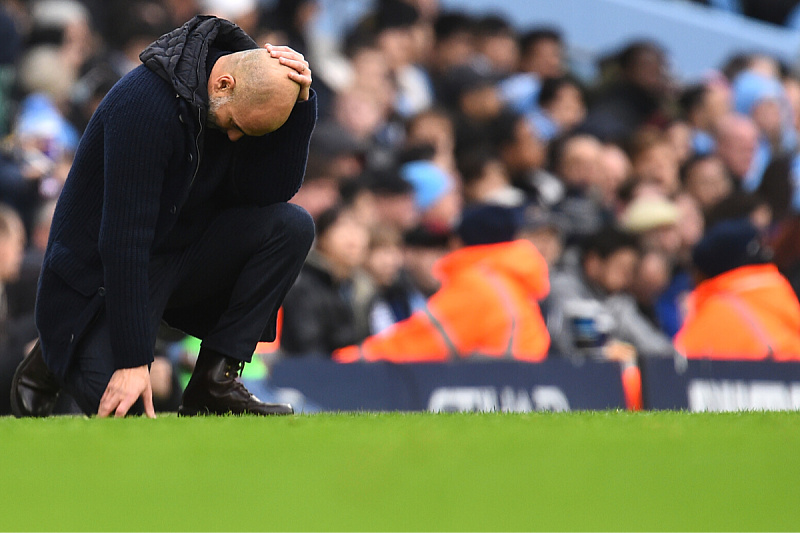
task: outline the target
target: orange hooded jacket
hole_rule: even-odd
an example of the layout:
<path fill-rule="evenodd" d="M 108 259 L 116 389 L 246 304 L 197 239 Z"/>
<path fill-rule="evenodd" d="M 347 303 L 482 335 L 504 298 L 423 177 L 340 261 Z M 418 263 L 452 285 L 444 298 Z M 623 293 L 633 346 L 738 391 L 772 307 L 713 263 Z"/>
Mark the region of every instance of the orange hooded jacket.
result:
<path fill-rule="evenodd" d="M 771 358 L 775 360 L 800 360 L 800 304 L 789 283 L 771 263 L 739 267 L 704 281 L 689 296 L 689 313 L 683 326 L 677 334 L 674 341 L 677 350 L 689 358 L 752 360 Z"/>
<path fill-rule="evenodd" d="M 359 346 L 348 346 L 333 353 L 334 360 L 345 362 L 384 360 L 396 362 L 447 361 L 477 355 L 533 361 L 542 361 L 546 356 L 550 341 L 537 301 L 542 299 L 550 292 L 546 261 L 529 241 L 517 241 L 465 247 L 448 254 L 435 265 L 434 272 L 442 284 L 441 289 L 430 298 L 425 308 L 377 335 L 369 337 Z"/>

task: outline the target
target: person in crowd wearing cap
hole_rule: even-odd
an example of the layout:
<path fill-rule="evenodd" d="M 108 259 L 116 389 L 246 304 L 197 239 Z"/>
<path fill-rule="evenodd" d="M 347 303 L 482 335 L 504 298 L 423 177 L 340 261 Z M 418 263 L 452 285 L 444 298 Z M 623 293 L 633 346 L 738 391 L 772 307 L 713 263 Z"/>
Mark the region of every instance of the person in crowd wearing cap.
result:
<path fill-rule="evenodd" d="M 304 356 L 309 355 L 329 357 L 333 350 L 362 340 L 369 333 L 366 324 L 357 322 L 354 301 L 354 276 L 366 260 L 369 242 L 369 231 L 348 209 L 337 205 L 322 213 L 316 220 L 316 240 L 297 280 L 288 293 L 283 304 L 283 323 L 281 335 L 281 349 L 287 356 Z"/>
<path fill-rule="evenodd" d="M 731 86 L 735 111 L 751 118 L 758 130 L 758 140 L 754 158 L 742 184 L 746 191 L 751 192 L 757 188 L 770 161 L 782 154 L 793 152 L 797 146 L 797 132 L 793 129 L 791 113 L 783 88 L 776 75 L 755 71 L 751 68 L 740 73 L 733 79 Z"/>
<path fill-rule="evenodd" d="M 758 229 L 746 218 L 722 221 L 710 229 L 694 249 L 693 256 L 697 286 L 690 296 L 689 311 L 685 323 L 674 339 L 676 349 L 688 358 L 775 360 L 800 360 L 800 304 L 789 283 L 771 261 L 771 252 L 762 245 Z"/>
<path fill-rule="evenodd" d="M 455 185 L 454 179 L 431 161 L 423 160 L 407 162 L 400 169 L 400 176 L 412 185 L 416 207 L 420 214 L 420 222 L 427 226 L 443 230 L 451 229 L 456 224 L 461 211 L 461 196 Z"/>
<path fill-rule="evenodd" d="M 641 255 L 639 244 L 634 235 L 607 225 L 585 238 L 580 247 L 580 262 L 576 271 L 564 270 L 553 275 L 551 293 L 545 304 L 547 311 L 547 325 L 553 340 L 554 352 L 566 357 L 587 357 L 631 361 L 638 355 L 647 356 L 671 355 L 673 350 L 669 340 L 641 314 L 630 291 Z"/>
<path fill-rule="evenodd" d="M 437 262 L 435 270 L 442 283 L 441 289 L 428 300 L 426 307 L 381 333 L 367 338 L 363 343 L 338 350 L 334 354 L 335 361 L 346 362 L 386 360 L 396 362 L 435 361 L 458 361 L 476 356 L 534 361 L 541 361 L 546 357 L 550 341 L 538 304 L 549 292 L 547 264 L 529 240 L 515 240 L 520 224 L 520 213 L 516 210 L 494 205 L 478 205 L 466 210 L 456 232 L 461 245 Z"/>
<path fill-rule="evenodd" d="M 12 388 L 12 402 L 16 416 L 48 416 L 63 386 L 87 415 L 124 416 L 133 408 L 154 417 L 149 369 L 161 320 L 203 340 L 197 365 L 182 398 L 182 415 L 236 413 L 291 414 L 289 404 L 264 404 L 235 379 L 260 340 L 273 340 L 278 309 L 300 270 L 313 239 L 313 222 L 305 210 L 288 202 L 302 182 L 317 107 L 308 66 L 303 57 L 287 47 L 261 47 L 232 22 L 209 16 L 198 16 L 152 43 L 140 56 L 143 63 L 117 83 L 96 110 L 82 138 L 56 209 L 38 291 L 36 318 L 40 341 L 19 366 Z"/>

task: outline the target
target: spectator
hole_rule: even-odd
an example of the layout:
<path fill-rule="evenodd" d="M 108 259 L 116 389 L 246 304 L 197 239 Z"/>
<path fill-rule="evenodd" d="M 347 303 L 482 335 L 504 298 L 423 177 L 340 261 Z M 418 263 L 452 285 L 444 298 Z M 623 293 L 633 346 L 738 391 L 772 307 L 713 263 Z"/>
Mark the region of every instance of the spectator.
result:
<path fill-rule="evenodd" d="M 403 256 L 404 272 L 417 295 L 410 299 L 415 302 L 414 307 L 419 308 L 421 303 L 434 294 L 440 287 L 440 282 L 434 275 L 434 264 L 450 251 L 450 245 L 451 233 L 440 229 L 436 230 L 422 226 L 418 226 L 405 233 L 403 240 Z"/>
<path fill-rule="evenodd" d="M 456 114 L 460 122 L 457 127 L 461 134 L 458 143 L 462 145 L 476 138 L 480 139 L 483 134 L 483 128 L 503 111 L 504 105 L 496 84 L 496 76 L 476 66 L 467 65 L 453 68 L 445 74 L 440 85 L 439 99 L 449 104 L 452 112 Z M 469 133 L 473 137 L 465 137 L 464 133 Z"/>
<path fill-rule="evenodd" d="M 576 81 L 567 77 L 549 78 L 543 81 L 538 96 L 538 111 L 534 111 L 530 116 L 536 130 L 544 141 L 548 141 L 562 134 L 569 132 L 582 123 L 586 116 L 586 107 L 582 90 Z"/>
<path fill-rule="evenodd" d="M 560 31 L 554 28 L 538 28 L 529 31 L 520 38 L 521 55 L 520 60 L 520 71 L 533 74 L 540 80 L 559 77 L 565 74 L 565 44 Z"/>
<path fill-rule="evenodd" d="M 477 50 L 480 55 L 487 63 L 492 72 L 501 76 L 507 76 L 516 70 L 520 54 L 517 39 L 513 27 L 503 17 L 496 15 L 488 15 L 478 20 L 475 25 Z"/>
<path fill-rule="evenodd" d="M 524 217 L 518 238 L 529 240 L 541 254 L 545 260 L 551 274 L 560 266 L 564 245 L 564 222 L 560 216 L 536 205 L 530 205 L 526 207 Z"/>
<path fill-rule="evenodd" d="M 0 416 L 11 414 L 10 400 L 11 382 L 17 366 L 22 360 L 27 346 L 37 338 L 32 309 L 16 314 L 11 314 L 6 289 L 7 285 L 18 278 L 25 245 L 25 234 L 21 219 L 13 209 L 0 204 Z"/>
<path fill-rule="evenodd" d="M 302 185 L 295 196 L 291 199 L 291 203 L 301 206 L 316 220 L 322 213 L 340 202 L 340 183 L 331 172 L 331 166 L 329 159 L 317 152 L 310 152 L 307 163 L 305 176 Z"/>
<path fill-rule="evenodd" d="M 353 277 L 357 269 L 363 265 L 366 255 L 369 235 L 366 228 L 347 210 L 334 206 L 320 216 L 316 222 L 316 241 L 296 282 L 287 295 L 283 305 L 284 315 L 280 342 L 282 350 L 289 356 L 314 355 L 328 357 L 334 349 L 359 341 L 366 336 L 367 331 L 359 331 L 352 302 Z"/>
<path fill-rule="evenodd" d="M 442 108 L 426 110 L 410 118 L 406 125 L 406 147 L 428 145 L 433 147 L 434 152 L 431 159 L 438 167 L 452 174 L 456 173 L 455 153 L 455 133 L 452 119 Z"/>
<path fill-rule="evenodd" d="M 665 53 L 659 45 L 651 42 L 637 41 L 626 46 L 614 59 L 614 65 L 618 66 L 620 75 L 619 80 L 612 82 L 598 97 L 591 108 L 587 119 L 586 130 L 604 141 L 627 141 L 637 129 L 646 124 L 658 126 L 663 126 L 666 118 L 663 108 L 666 102 L 668 79 Z"/>
<path fill-rule="evenodd" d="M 684 325 L 675 338 L 675 347 L 688 358 L 800 360 L 800 303 L 788 282 L 769 260 L 769 254 L 762 244 L 757 228 L 746 219 L 723 221 L 710 230 L 694 250 L 693 257 L 698 285 L 691 295 L 689 314 Z"/>
<path fill-rule="evenodd" d="M 733 184 L 722 161 L 718 156 L 710 154 L 695 155 L 685 163 L 681 170 L 681 180 L 686 191 L 696 200 L 703 212 L 712 208 L 725 198 L 730 195 L 733 190 Z"/>
<path fill-rule="evenodd" d="M 575 271 L 560 271 L 552 277 L 551 293 L 545 304 L 548 310 L 547 323 L 553 342 L 554 351 L 559 355 L 630 361 L 639 356 L 671 355 L 672 348 L 667 338 L 641 314 L 630 292 L 641 254 L 636 238 L 632 235 L 610 227 L 604 227 L 584 240 L 581 249 L 580 263 Z"/>
<path fill-rule="evenodd" d="M 557 178 L 544 170 L 546 159 L 546 145 L 538 136 L 525 116 L 512 112 L 504 112 L 493 121 L 488 132 L 492 147 L 497 153 L 511 179 L 512 184 L 525 193 L 530 201 L 552 206 L 563 197 L 563 187 Z M 468 145 L 464 150 L 472 149 Z"/>
<path fill-rule="evenodd" d="M 614 213 L 618 211 L 621 200 L 619 191 L 623 184 L 630 181 L 632 177 L 632 164 L 627 154 L 619 145 L 612 143 L 604 143 L 600 159 L 600 168 L 599 181 L 596 188 L 601 205 L 610 212 Z"/>
<path fill-rule="evenodd" d="M 407 163 L 400 168 L 401 177 L 413 186 L 416 207 L 420 214 L 420 222 L 428 227 L 445 231 L 453 228 L 457 222 L 461 212 L 461 196 L 452 177 L 448 175 L 440 168 L 430 161 L 420 160 Z"/>
<path fill-rule="evenodd" d="M 439 15 L 434 23 L 434 30 L 435 40 L 429 64 L 430 71 L 436 83 L 444 73 L 448 72 L 454 67 L 467 65 L 473 61 L 475 50 L 475 45 L 473 36 L 474 22 L 469 16 L 463 13 L 453 12 Z"/>
<path fill-rule="evenodd" d="M 728 83 L 720 75 L 711 77 L 703 83 L 685 88 L 679 99 L 679 103 L 682 113 L 691 129 L 691 145 L 694 152 L 699 155 L 711 154 L 715 149 L 715 141 L 713 135 L 721 118 L 732 111 L 731 91 Z"/>
<path fill-rule="evenodd" d="M 402 232 L 410 230 L 420 223 L 421 215 L 418 205 L 415 190 L 412 184 L 401 177 L 396 171 L 389 170 L 387 171 L 375 171 L 365 176 L 367 187 L 373 194 L 375 211 L 380 214 L 382 221 L 386 224 L 394 227 Z"/>
<path fill-rule="evenodd" d="M 547 265 L 529 241 L 514 240 L 519 227 L 518 214 L 513 210 L 496 206 L 477 206 L 465 212 L 457 233 L 463 245 L 437 262 L 437 272 L 442 281 L 442 288 L 430 298 L 425 309 L 379 334 L 368 338 L 358 346 L 351 346 L 336 352 L 333 358 L 341 362 L 387 360 L 395 362 L 432 361 L 457 361 L 479 355 L 500 359 L 539 361 L 546 357 L 549 339 L 537 302 L 548 293 Z"/>
<path fill-rule="evenodd" d="M 501 84 L 500 88 L 504 99 L 514 111 L 522 113 L 532 113 L 537 111 L 537 100 L 542 83 L 547 79 L 560 77 L 565 74 L 564 59 L 564 43 L 560 32 L 553 28 L 539 28 L 533 29 L 522 35 L 519 41 L 520 57 L 518 73 L 510 77 Z"/>
<path fill-rule="evenodd" d="M 751 192 L 757 188 L 770 161 L 775 157 L 795 149 L 797 142 L 797 135 L 790 125 L 791 118 L 782 85 L 776 78 L 765 76 L 750 69 L 739 74 L 734 80 L 732 85 L 735 111 L 751 117 L 760 134 L 753 161 L 744 178 L 743 185 L 746 191 Z"/>
<path fill-rule="evenodd" d="M 462 181 L 465 200 L 470 203 L 482 203 L 511 206 L 521 206 L 525 201 L 525 196 L 522 191 L 512 186 L 510 178 L 503 163 L 486 148 L 473 150 L 461 155 L 459 159 L 459 171 Z"/>
<path fill-rule="evenodd" d="M 739 114 L 729 114 L 721 119 L 716 134 L 716 153 L 725 165 L 728 172 L 732 178 L 737 189 L 744 187 L 744 183 L 755 163 L 759 136 L 758 129 L 753 121 L 746 116 Z"/>
<path fill-rule="evenodd" d="M 420 297 L 418 292 L 403 270 L 403 248 L 402 237 L 396 229 L 386 226 L 376 226 L 371 230 L 369 249 L 364 266 L 364 274 L 357 278 L 355 297 L 357 318 L 366 322 L 369 334 L 375 334 L 408 317 L 424 305 L 424 297 Z"/>
<path fill-rule="evenodd" d="M 644 251 L 638 266 L 631 288 L 631 292 L 636 302 L 639 312 L 655 327 L 663 331 L 663 326 L 660 319 L 657 305 L 659 298 L 668 287 L 672 276 L 672 261 L 668 255 L 656 250 Z"/>
<path fill-rule="evenodd" d="M 656 250 L 670 257 L 676 257 L 681 247 L 681 240 L 678 225 L 680 214 L 678 207 L 674 202 L 657 193 L 651 193 L 642 195 L 634 199 L 620 216 L 621 225 L 625 230 L 637 235 L 645 250 Z"/>
<path fill-rule="evenodd" d="M 34 312 L 37 286 L 44 257 L 56 204 L 56 200 L 50 200 L 39 208 L 33 221 L 33 227 L 17 278 L 6 285 L 6 293 L 8 297 L 8 305 L 9 315 L 18 316 Z"/>
<path fill-rule="evenodd" d="M 674 147 L 666 136 L 653 129 L 645 129 L 638 132 L 631 141 L 630 155 L 634 173 L 639 183 L 651 185 L 661 194 L 667 197 L 674 197 L 680 189 L 680 162 Z"/>
<path fill-rule="evenodd" d="M 600 185 L 601 177 L 601 160 L 603 147 L 599 140 L 591 135 L 577 133 L 564 136 L 551 145 L 551 168 L 562 181 L 564 188 L 564 195 L 552 208 L 563 216 L 565 227 L 565 236 L 568 244 L 573 244 L 602 227 L 610 217 L 610 213 L 605 210 L 599 200 L 596 190 Z"/>
<path fill-rule="evenodd" d="M 424 70 L 413 63 L 416 61 L 413 28 L 419 19 L 419 13 L 415 7 L 401 0 L 379 0 L 376 12 L 367 21 L 374 25 L 376 42 L 397 84 L 397 91 L 393 109 L 403 117 L 411 116 L 429 107 L 433 101 L 433 92 L 431 84 Z"/>

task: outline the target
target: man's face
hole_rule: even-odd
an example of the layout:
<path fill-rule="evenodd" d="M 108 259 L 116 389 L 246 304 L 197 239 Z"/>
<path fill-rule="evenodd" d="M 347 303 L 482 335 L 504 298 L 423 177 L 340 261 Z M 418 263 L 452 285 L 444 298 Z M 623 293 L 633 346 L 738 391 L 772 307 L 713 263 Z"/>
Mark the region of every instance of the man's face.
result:
<path fill-rule="evenodd" d="M 541 78 L 553 78 L 561 76 L 564 72 L 563 63 L 563 50 L 561 45 L 558 41 L 547 39 L 543 39 L 534 45 L 525 58 L 523 64 L 523 70 L 537 74 Z"/>
<path fill-rule="evenodd" d="M 741 177 L 747 174 L 755 154 L 758 140 L 758 134 L 756 128 L 751 125 L 741 125 L 720 136 L 718 143 L 718 153 L 732 173 L 737 177 Z"/>
<path fill-rule="evenodd" d="M 207 122 L 210 127 L 220 130 L 227 135 L 233 143 L 246 135 L 251 136 L 261 136 L 276 130 L 285 123 L 293 107 L 294 102 L 277 102 L 268 108 L 251 108 L 241 105 L 234 96 L 209 96 L 209 104 Z"/>
<path fill-rule="evenodd" d="M 611 254 L 605 260 L 595 253 L 590 253 L 585 262 L 585 271 L 588 278 L 607 292 L 612 294 L 629 290 L 637 268 L 640 254 L 633 248 L 622 248 Z"/>
<path fill-rule="evenodd" d="M 732 184 L 721 160 L 717 158 L 711 158 L 698 162 L 691 167 L 687 174 L 686 185 L 686 190 L 698 201 L 702 208 L 706 209 L 715 205 L 730 194 L 732 190 Z"/>

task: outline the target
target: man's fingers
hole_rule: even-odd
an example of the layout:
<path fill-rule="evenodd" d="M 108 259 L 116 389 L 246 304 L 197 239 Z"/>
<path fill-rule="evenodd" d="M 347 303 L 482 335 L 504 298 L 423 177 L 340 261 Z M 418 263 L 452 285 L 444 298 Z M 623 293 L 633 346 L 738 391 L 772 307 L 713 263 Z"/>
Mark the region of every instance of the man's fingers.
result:
<path fill-rule="evenodd" d="M 298 58 L 302 60 L 304 59 L 304 55 L 287 46 L 278 46 L 267 43 L 264 47 L 269 50 L 273 57 L 287 57 Z"/>
<path fill-rule="evenodd" d="M 125 416 L 133 404 L 139 397 L 135 395 L 128 395 L 121 400 L 115 412 L 115 417 L 119 418 Z"/>
<path fill-rule="evenodd" d="M 144 408 L 146 416 L 152 419 L 156 418 L 153 402 L 152 386 L 148 386 L 144 392 L 142 396 L 144 404 Z"/>
<path fill-rule="evenodd" d="M 286 58 L 280 58 L 280 63 L 293 69 L 299 73 L 303 74 L 310 73 L 310 70 L 307 63 L 303 61 Z"/>
<path fill-rule="evenodd" d="M 110 415 L 110 413 L 114 410 L 115 406 L 109 401 L 104 399 L 105 400 L 101 400 L 97 415 L 100 418 L 104 418 Z"/>
<path fill-rule="evenodd" d="M 113 394 L 112 395 L 107 388 L 101 399 L 98 410 L 98 417 L 103 418 L 109 416 L 114 410 L 119 403 L 114 401 Z"/>

